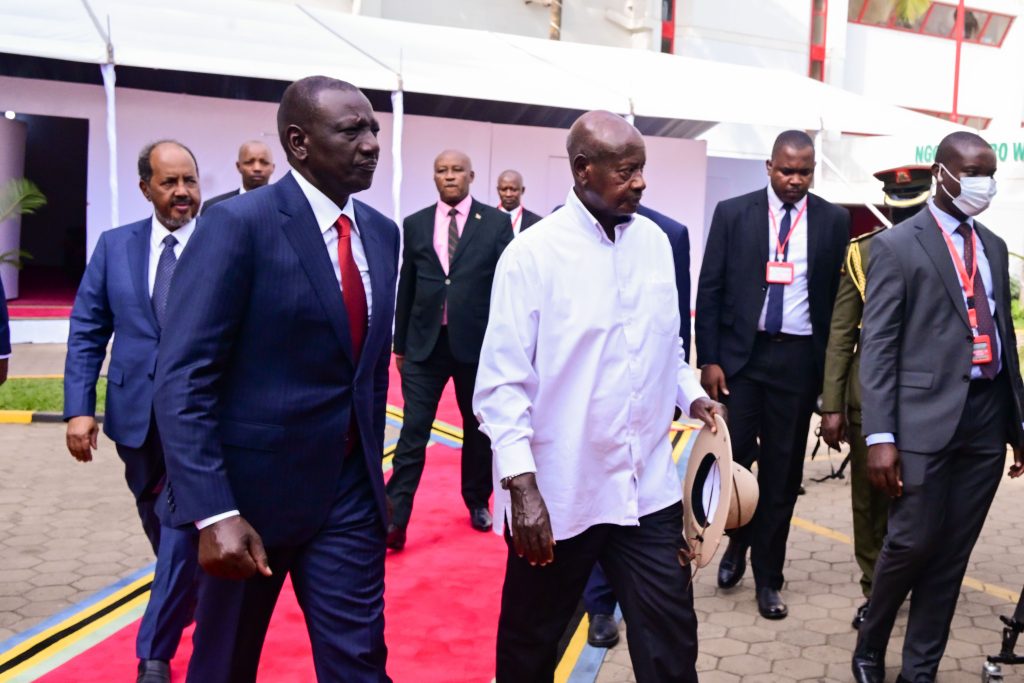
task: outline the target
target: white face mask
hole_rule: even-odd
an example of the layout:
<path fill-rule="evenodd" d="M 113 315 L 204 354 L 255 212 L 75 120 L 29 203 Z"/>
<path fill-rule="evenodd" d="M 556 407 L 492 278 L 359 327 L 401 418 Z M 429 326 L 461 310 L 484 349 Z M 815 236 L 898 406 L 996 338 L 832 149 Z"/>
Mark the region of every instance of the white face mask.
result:
<path fill-rule="evenodd" d="M 959 179 L 946 168 L 944 164 L 940 163 L 940 172 L 938 177 L 939 185 L 952 201 L 953 205 L 968 216 L 976 216 L 988 208 L 997 191 L 995 178 L 989 176 L 975 177 L 966 177 Z M 942 170 L 946 171 L 949 176 L 960 185 L 961 189 L 959 196 L 955 197 L 948 191 L 942 183 Z"/>

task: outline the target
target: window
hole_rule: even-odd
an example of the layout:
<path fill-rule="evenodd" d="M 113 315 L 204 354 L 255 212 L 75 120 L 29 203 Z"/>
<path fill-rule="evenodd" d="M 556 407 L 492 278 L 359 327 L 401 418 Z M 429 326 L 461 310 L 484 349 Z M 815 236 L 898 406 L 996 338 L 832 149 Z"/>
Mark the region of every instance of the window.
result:
<path fill-rule="evenodd" d="M 954 121 L 957 123 L 978 130 L 982 130 L 987 128 L 991 122 L 991 118 L 987 117 L 971 115 L 959 114 Z M 929 110 L 915 108 L 914 111 L 929 115 L 949 121 L 954 119 L 950 113 L 946 113 Z"/>
<path fill-rule="evenodd" d="M 950 2 L 930 2 L 924 11 L 914 14 L 901 12 L 899 8 L 913 3 L 902 3 L 897 0 L 850 0 L 848 18 L 851 23 L 881 27 L 950 39 L 955 39 L 957 5 Z M 967 7 L 964 20 L 964 40 L 968 42 L 999 47 L 1003 42 L 1013 22 L 1013 17 Z"/>

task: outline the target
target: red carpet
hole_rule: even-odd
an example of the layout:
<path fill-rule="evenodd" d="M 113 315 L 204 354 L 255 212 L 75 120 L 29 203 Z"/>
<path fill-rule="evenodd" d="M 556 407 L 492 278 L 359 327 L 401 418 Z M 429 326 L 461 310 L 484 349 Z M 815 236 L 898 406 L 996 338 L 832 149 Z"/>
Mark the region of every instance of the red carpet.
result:
<path fill-rule="evenodd" d="M 487 683 L 493 678 L 495 637 L 505 553 L 503 541 L 497 535 L 472 531 L 460 494 L 459 451 L 439 444 L 428 449 L 428 462 L 417 496 L 406 550 L 388 556 L 386 572 L 386 636 L 389 648 L 388 672 L 396 683 Z M 259 683 L 305 683 L 315 680 L 305 626 L 289 583 L 285 586 L 270 628 L 260 667 Z M 93 683 L 135 680 L 134 643 L 137 621 L 39 680 L 49 683 Z M 183 681 L 191 648 L 191 630 L 184 637 L 172 667 L 174 682 Z M 445 392 L 437 419 L 462 427 L 451 386 Z M 401 407 L 399 379 L 393 371 L 390 403 Z"/>
<path fill-rule="evenodd" d="M 8 302 L 10 318 L 68 318 L 77 291 L 78 279 L 72 279 L 61 269 L 38 266 L 29 264 L 19 274 L 19 297 Z"/>

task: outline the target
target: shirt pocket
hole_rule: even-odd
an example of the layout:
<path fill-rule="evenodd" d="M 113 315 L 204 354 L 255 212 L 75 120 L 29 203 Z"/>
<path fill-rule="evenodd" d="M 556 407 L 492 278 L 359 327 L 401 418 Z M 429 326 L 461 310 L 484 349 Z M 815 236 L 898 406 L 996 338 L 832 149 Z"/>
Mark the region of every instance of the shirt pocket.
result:
<path fill-rule="evenodd" d="M 650 329 L 657 333 L 678 336 L 680 324 L 678 318 L 678 295 L 674 281 L 660 280 L 646 281 L 642 291 L 643 309 L 650 318 Z"/>

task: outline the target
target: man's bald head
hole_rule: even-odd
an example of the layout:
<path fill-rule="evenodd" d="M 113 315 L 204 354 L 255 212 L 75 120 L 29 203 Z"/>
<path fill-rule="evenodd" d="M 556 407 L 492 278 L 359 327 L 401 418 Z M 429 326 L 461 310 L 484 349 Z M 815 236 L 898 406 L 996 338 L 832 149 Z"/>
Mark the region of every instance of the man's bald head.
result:
<path fill-rule="evenodd" d="M 627 216 L 636 212 L 646 185 L 642 174 L 647 159 L 642 134 L 622 117 L 606 111 L 593 111 L 583 114 L 570 128 L 566 144 L 574 180 L 576 195 L 608 231 Z"/>
<path fill-rule="evenodd" d="M 585 113 L 574 122 L 567 138 L 567 149 L 571 163 L 577 156 L 582 155 L 593 161 L 597 161 L 606 156 L 618 154 L 631 145 L 643 147 L 644 143 L 641 135 L 635 127 L 620 116 L 607 111 L 598 110 Z"/>
<path fill-rule="evenodd" d="M 443 151 L 435 157 L 433 173 L 435 182 L 441 201 L 451 206 L 455 206 L 468 196 L 470 185 L 475 177 L 470 159 L 467 154 L 459 150 L 448 149 Z"/>
<path fill-rule="evenodd" d="M 271 150 L 265 143 L 259 140 L 251 140 L 242 144 L 239 149 L 236 167 L 241 176 L 243 188 L 248 191 L 264 186 L 268 183 L 274 171 L 275 167 Z"/>
<path fill-rule="evenodd" d="M 522 199 L 522 195 L 525 191 L 522 175 L 518 172 L 512 169 L 504 170 L 498 177 L 497 186 L 497 191 L 501 205 L 503 209 L 510 212 L 516 209 L 520 206 Z"/>
<path fill-rule="evenodd" d="M 965 131 L 958 131 L 949 134 L 940 141 L 935 154 L 935 162 L 947 165 L 954 160 L 969 155 L 972 151 L 992 147 L 979 135 Z"/>

